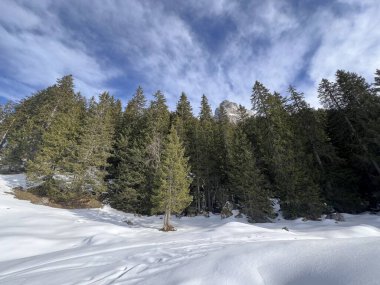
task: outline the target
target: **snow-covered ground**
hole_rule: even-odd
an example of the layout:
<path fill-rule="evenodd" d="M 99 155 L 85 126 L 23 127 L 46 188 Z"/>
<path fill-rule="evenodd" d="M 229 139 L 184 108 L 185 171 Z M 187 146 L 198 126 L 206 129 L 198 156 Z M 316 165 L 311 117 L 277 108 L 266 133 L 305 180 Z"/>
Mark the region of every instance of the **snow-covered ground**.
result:
<path fill-rule="evenodd" d="M 279 220 L 274 223 L 260 224 L 247 224 L 244 219 L 232 218 L 221 220 L 219 216 L 173 219 L 173 224 L 178 228 L 176 232 L 165 233 L 157 230 L 163 225 L 160 217 L 135 217 L 110 208 L 81 210 L 68 210 L 51 208 L 15 199 L 9 192 L 13 186 L 21 185 L 25 182 L 22 175 L 1 175 L 0 180 L 0 284 L 44 284 L 194 284 L 234 284 L 277 285 L 352 284 L 359 285 L 380 284 L 380 215 L 344 215 L 346 221 L 337 223 L 331 219 L 318 222 L 287 221 Z M 129 225 L 127 219 L 134 224 Z"/>

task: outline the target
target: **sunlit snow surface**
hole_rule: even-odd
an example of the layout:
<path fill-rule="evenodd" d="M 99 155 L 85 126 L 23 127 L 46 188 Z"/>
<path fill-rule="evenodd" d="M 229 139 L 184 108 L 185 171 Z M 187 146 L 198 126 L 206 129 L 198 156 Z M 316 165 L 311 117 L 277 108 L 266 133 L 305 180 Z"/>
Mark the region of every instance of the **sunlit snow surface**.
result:
<path fill-rule="evenodd" d="M 108 208 L 83 210 L 66 210 L 37 205 L 15 199 L 9 192 L 13 186 L 25 184 L 23 175 L 2 175 L 0 179 L 0 284 L 131 284 L 257 284 L 276 285 L 353 284 L 357 285 L 380 284 L 380 216 L 367 214 L 359 215 L 344 215 L 346 221 L 337 223 L 331 219 L 320 222 L 286 221 L 279 219 L 275 223 L 259 224 L 249 224 L 243 219 L 232 218 L 221 220 L 219 216 L 172 219 L 178 231 L 167 233 L 157 231 L 162 225 L 161 217 L 137 217 Z M 126 220 L 132 221 L 133 225 L 127 225 Z M 289 232 L 281 228 L 287 227 Z"/>

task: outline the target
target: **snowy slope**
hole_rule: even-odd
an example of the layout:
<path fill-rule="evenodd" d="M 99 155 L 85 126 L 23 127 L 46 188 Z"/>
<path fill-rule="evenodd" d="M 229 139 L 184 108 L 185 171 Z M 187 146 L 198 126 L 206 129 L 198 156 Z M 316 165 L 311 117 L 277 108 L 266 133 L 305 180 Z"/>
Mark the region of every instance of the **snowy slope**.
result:
<path fill-rule="evenodd" d="M 159 217 L 136 217 L 106 207 L 102 209 L 74 210 L 55 209 L 14 199 L 8 192 L 12 186 L 24 184 L 23 175 L 8 175 L 0 177 L 0 284 L 204 284 L 255 284 L 259 285 L 312 284 L 380 284 L 380 216 L 366 214 L 354 216 L 345 214 L 346 223 L 327 220 L 320 222 L 285 221 L 281 220 L 271 224 L 248 224 L 242 219 L 230 218 L 221 221 L 219 216 L 173 219 L 179 231 L 168 233 L 159 232 L 162 221 Z M 126 220 L 132 221 L 134 225 L 127 225 Z M 286 226 L 290 231 L 282 230 Z"/>

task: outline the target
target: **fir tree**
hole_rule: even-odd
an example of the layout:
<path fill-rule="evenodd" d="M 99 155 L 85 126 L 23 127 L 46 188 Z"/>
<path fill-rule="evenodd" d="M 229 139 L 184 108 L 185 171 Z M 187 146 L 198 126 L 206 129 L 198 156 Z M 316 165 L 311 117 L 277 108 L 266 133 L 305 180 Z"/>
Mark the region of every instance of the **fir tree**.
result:
<path fill-rule="evenodd" d="M 239 128 L 235 132 L 232 142 L 229 154 L 229 162 L 230 166 L 228 170 L 228 174 L 232 193 L 237 197 L 237 201 L 241 208 L 242 212 L 246 214 L 251 222 L 264 222 L 268 221 L 268 218 L 273 217 L 272 208 L 269 198 L 269 193 L 265 185 L 265 180 L 259 169 L 257 167 L 255 158 L 252 151 L 252 146 L 243 132 Z"/>
<path fill-rule="evenodd" d="M 177 107 L 175 113 L 174 123 L 177 132 L 185 147 L 186 155 L 190 157 L 194 149 L 193 140 L 194 142 L 195 119 L 192 113 L 192 108 L 190 103 L 185 93 L 182 93 L 178 102 Z"/>
<path fill-rule="evenodd" d="M 256 115 L 262 118 L 260 125 L 257 126 L 256 133 L 259 142 L 258 147 L 265 166 L 268 170 L 267 174 L 271 181 L 274 193 L 280 197 L 281 201 L 281 207 L 286 218 L 305 217 L 315 219 L 321 215 L 322 211 L 322 204 L 318 187 L 308 173 L 304 164 L 303 155 L 298 155 L 294 144 L 295 140 L 294 133 L 289 115 L 285 107 L 285 100 L 277 93 L 271 94 L 261 83 L 257 82 L 254 84 L 251 100 Z"/>
<path fill-rule="evenodd" d="M 289 108 L 296 138 L 296 147 L 300 153 L 307 154 L 302 158 L 308 165 L 308 167 L 312 173 L 320 173 L 320 175 L 316 175 L 316 179 L 320 176 L 321 181 L 320 182 L 325 184 L 324 187 L 331 189 L 331 183 L 328 177 L 329 175 L 327 167 L 327 162 L 335 159 L 335 152 L 328 136 L 325 130 L 326 126 L 324 113 L 313 110 L 305 101 L 304 94 L 299 92 L 292 86 L 290 86 L 288 91 L 290 96 L 287 107 Z"/>
<path fill-rule="evenodd" d="M 377 69 L 375 73 L 375 77 L 374 88 L 375 92 L 380 93 L 380 69 Z"/>
<path fill-rule="evenodd" d="M 145 200 L 148 205 L 147 211 L 151 209 L 152 205 L 149 203 L 151 199 L 150 198 L 153 192 L 153 188 L 155 187 L 157 172 L 159 168 L 161 161 L 161 157 L 163 149 L 164 141 L 169 131 L 170 121 L 170 115 L 164 94 L 160 91 L 157 91 L 154 95 L 154 100 L 150 102 L 150 106 L 147 111 L 148 129 L 149 142 L 146 147 L 146 156 L 147 174 L 146 195 Z"/>
<path fill-rule="evenodd" d="M 130 146 L 128 137 L 123 135 L 117 140 L 116 147 L 114 151 L 114 155 L 118 161 L 115 176 L 111 185 L 111 191 L 109 199 L 111 206 L 117 209 L 128 212 L 139 213 L 143 213 L 139 203 L 141 200 L 141 192 L 146 183 L 144 158 L 144 154 L 140 148 Z"/>
<path fill-rule="evenodd" d="M 35 157 L 28 161 L 27 170 L 28 177 L 33 181 L 42 181 L 46 184 L 45 188 L 49 190 L 48 195 L 52 198 L 58 201 L 68 201 L 78 196 L 78 186 L 75 182 L 75 175 L 79 165 L 77 159 L 76 149 L 79 142 L 81 127 L 83 120 L 85 105 L 82 97 L 74 92 L 74 87 L 71 75 L 67 76 L 58 81 L 56 88 L 56 96 L 60 96 L 58 102 L 54 102 L 50 107 L 47 119 L 44 123 L 45 130 L 42 135 Z"/>
<path fill-rule="evenodd" d="M 146 162 L 147 152 L 147 145 L 149 141 L 149 124 L 146 106 L 146 100 L 142 88 L 138 87 L 135 94 L 128 103 L 124 112 L 119 137 L 116 142 L 113 159 L 115 166 L 114 178 L 111 186 L 109 199 L 112 205 L 118 209 L 128 211 L 140 213 L 148 213 L 150 209 L 149 204 L 145 201 L 149 199 L 147 173 L 149 169 Z"/>
<path fill-rule="evenodd" d="M 77 183 L 81 189 L 89 189 L 94 193 L 99 195 L 101 193 L 106 191 L 107 187 L 105 183 L 105 178 L 107 174 L 108 160 L 110 158 L 112 149 L 117 117 L 115 119 L 115 113 L 116 103 L 115 99 L 106 92 L 99 95 L 99 102 L 96 102 L 94 98 L 91 99 L 88 111 L 84 123 L 82 134 L 79 141 L 77 155 L 79 164 L 76 176 Z"/>
<path fill-rule="evenodd" d="M 155 190 L 155 194 L 152 198 L 153 205 L 155 206 L 154 211 L 157 212 L 165 212 L 163 231 L 169 231 L 174 229 L 170 222 L 171 213 L 179 213 L 190 204 L 192 198 L 189 194 L 189 187 L 192 179 L 189 176 L 190 169 L 188 165 L 188 160 L 185 156 L 184 149 L 176 132 L 175 128 L 172 127 L 168 136 L 163 153 L 159 170 L 158 182 L 159 186 Z"/>
<path fill-rule="evenodd" d="M 191 104 L 190 103 L 188 99 L 186 94 L 183 92 L 182 92 L 178 103 L 177 104 L 176 113 L 182 120 L 187 121 L 193 117 Z"/>
<path fill-rule="evenodd" d="M 380 149 L 380 130 L 379 128 L 380 120 L 378 115 L 380 111 L 380 98 L 363 77 L 356 75 L 358 74 L 342 71 L 337 71 L 336 76 L 336 82 L 331 82 L 325 79 L 321 83 L 319 87 L 319 97 L 323 105 L 328 108 L 329 122 L 329 132 L 333 143 L 337 150 L 338 156 L 345 162 L 337 169 L 337 173 L 346 173 L 348 178 L 339 180 L 344 181 L 353 181 L 346 189 L 352 189 L 352 193 L 356 192 L 357 200 L 368 201 L 375 207 L 378 201 L 380 180 L 380 155 L 378 150 Z M 354 203 L 358 206 L 354 208 L 349 207 L 345 207 L 346 210 L 357 211 L 361 211 L 363 203 Z M 352 204 L 348 200 L 347 205 Z"/>
<path fill-rule="evenodd" d="M 15 108 L 14 115 L 14 119 L 11 130 L 7 133 L 7 141 L 9 142 L 4 150 L 4 154 L 8 164 L 17 165 L 22 168 L 25 167 L 25 162 L 33 160 L 40 148 L 44 133 L 50 130 L 51 125 L 59 114 L 66 112 L 71 105 L 71 101 L 76 96 L 76 100 L 81 101 L 80 105 L 83 107 L 83 100 L 79 94 L 74 94 L 74 86 L 72 76 L 68 75 L 58 80 L 56 84 L 38 92 L 27 98 L 22 100 Z"/>
<path fill-rule="evenodd" d="M 192 169 L 195 176 L 193 182 L 195 189 L 194 197 L 195 199 L 195 206 L 198 213 L 206 211 L 206 198 L 211 193 L 213 185 L 213 176 L 216 166 L 213 153 L 214 137 L 215 122 L 213 119 L 210 105 L 209 105 L 207 97 L 203 95 L 201 100 L 201 104 L 199 116 L 199 121 L 196 125 L 195 131 L 196 135 L 194 143 L 195 143 L 194 164 Z"/>
<path fill-rule="evenodd" d="M 228 162 L 228 157 L 232 141 L 235 125 L 230 120 L 224 107 L 220 105 L 216 123 L 214 137 L 213 139 L 214 143 L 211 152 L 216 166 L 212 175 L 212 191 L 208 192 L 208 207 L 218 212 L 220 211 L 222 205 L 229 201 L 233 200 L 233 193 L 231 192 L 228 173 L 228 168 L 231 167 Z"/>
<path fill-rule="evenodd" d="M 205 95 L 202 95 L 201 101 L 201 105 L 200 109 L 199 118 L 201 122 L 208 122 L 212 121 L 212 113 L 211 108 L 209 104 L 208 99 Z"/>

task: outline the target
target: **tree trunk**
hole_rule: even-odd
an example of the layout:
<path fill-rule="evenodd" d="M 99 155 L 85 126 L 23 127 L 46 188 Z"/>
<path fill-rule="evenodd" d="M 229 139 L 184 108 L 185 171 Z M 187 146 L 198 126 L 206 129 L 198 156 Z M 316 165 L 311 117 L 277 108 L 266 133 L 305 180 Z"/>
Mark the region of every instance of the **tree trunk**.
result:
<path fill-rule="evenodd" d="M 9 126 L 3 135 L 0 142 L 0 150 L 4 147 L 8 133 L 11 128 L 12 127 L 14 122 L 15 122 L 15 118 L 14 118 Z"/>
<path fill-rule="evenodd" d="M 200 189 L 199 182 L 199 178 L 197 175 L 197 196 L 196 203 L 197 209 L 197 213 L 198 215 L 201 211 L 200 200 Z"/>
<path fill-rule="evenodd" d="M 170 224 L 170 219 L 171 213 L 170 209 L 166 209 L 164 217 L 164 225 L 162 230 L 165 231 L 173 231 L 174 229 L 175 228 L 171 225 Z"/>

